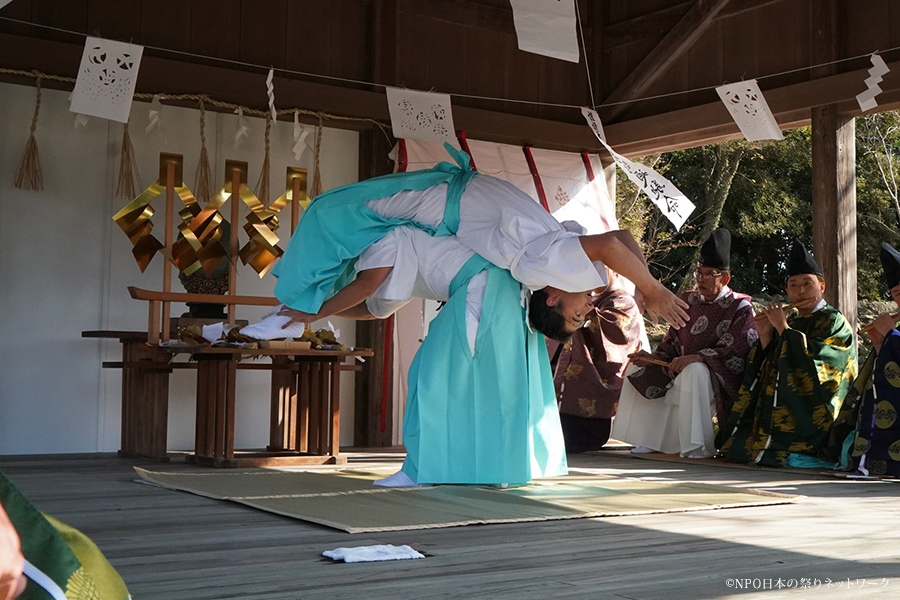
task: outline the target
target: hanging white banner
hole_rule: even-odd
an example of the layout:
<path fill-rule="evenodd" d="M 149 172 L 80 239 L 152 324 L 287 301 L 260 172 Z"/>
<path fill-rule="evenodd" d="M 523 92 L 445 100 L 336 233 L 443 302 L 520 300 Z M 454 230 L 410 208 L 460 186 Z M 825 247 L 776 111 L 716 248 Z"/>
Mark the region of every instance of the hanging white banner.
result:
<path fill-rule="evenodd" d="M 386 91 L 392 125 L 393 135 L 397 138 L 403 138 L 439 142 L 455 140 L 455 135 L 450 96 L 445 94 L 417 91 L 399 88 L 387 87 Z"/>
<path fill-rule="evenodd" d="M 576 31 L 576 16 L 574 0 L 510 0 L 519 49 L 525 51 L 577 63 L 580 57 Z"/>
<path fill-rule="evenodd" d="M 87 37 L 79 71 L 70 105 L 70 111 L 86 115 L 99 117 L 124 123 L 128 122 L 136 82 L 143 50 L 142 46 L 98 38 Z"/>
<path fill-rule="evenodd" d="M 592 130 L 617 164 L 634 184 L 655 204 L 678 230 L 696 207 L 693 203 L 669 181 L 650 167 L 631 161 L 615 152 L 600 135 L 593 126 Z M 599 124 L 600 119 L 595 110 L 584 107 L 582 111 L 589 125 L 593 119 Z"/>
<path fill-rule="evenodd" d="M 732 117 L 748 141 L 756 141 L 769 139 L 780 140 L 785 139 L 755 79 L 717 87 L 716 90 Z"/>

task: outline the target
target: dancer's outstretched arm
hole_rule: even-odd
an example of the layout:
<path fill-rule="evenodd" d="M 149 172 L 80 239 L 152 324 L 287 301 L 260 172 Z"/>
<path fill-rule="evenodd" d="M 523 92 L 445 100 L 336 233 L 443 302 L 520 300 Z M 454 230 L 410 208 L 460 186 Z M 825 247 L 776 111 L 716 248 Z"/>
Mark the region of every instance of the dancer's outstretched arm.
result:
<path fill-rule="evenodd" d="M 580 237 L 581 244 L 588 257 L 593 261 L 601 261 L 610 268 L 632 281 L 644 297 L 645 308 L 654 320 L 661 317 L 677 329 L 684 325 L 688 316 L 685 310 L 688 305 L 653 278 L 649 271 L 643 254 L 630 232 L 626 230 L 614 230 L 607 233 Z"/>
<path fill-rule="evenodd" d="M 289 316 L 290 320 L 281 327 L 286 328 L 297 322 L 309 323 L 333 315 L 343 312 L 356 306 L 374 293 L 391 271 L 393 267 L 381 267 L 362 271 L 357 274 L 356 279 L 323 303 L 318 313 L 312 314 L 302 312 L 286 307 L 277 314 Z"/>

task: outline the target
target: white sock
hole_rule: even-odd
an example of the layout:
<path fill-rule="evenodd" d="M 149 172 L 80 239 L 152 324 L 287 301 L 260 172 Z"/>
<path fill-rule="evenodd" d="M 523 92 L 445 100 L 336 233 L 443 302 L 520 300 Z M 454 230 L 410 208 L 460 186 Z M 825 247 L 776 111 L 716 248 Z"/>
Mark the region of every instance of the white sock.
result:
<path fill-rule="evenodd" d="M 375 480 L 372 485 L 387 487 L 423 487 L 426 485 L 417 483 L 410 478 L 406 473 L 401 470 L 386 478 Z"/>

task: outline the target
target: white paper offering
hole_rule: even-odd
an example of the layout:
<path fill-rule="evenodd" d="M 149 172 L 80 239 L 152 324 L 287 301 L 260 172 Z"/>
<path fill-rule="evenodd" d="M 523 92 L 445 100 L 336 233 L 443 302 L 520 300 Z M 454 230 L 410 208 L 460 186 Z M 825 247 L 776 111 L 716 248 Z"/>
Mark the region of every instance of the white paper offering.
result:
<path fill-rule="evenodd" d="M 869 111 L 877 106 L 876 96 L 883 91 L 878 84 L 883 80 L 883 76 L 890 71 L 883 59 L 877 54 L 871 54 L 871 60 L 873 67 L 868 70 L 869 76 L 865 81 L 868 89 L 855 97 L 856 98 L 862 111 Z"/>
<path fill-rule="evenodd" d="M 768 106 L 756 80 L 748 80 L 718 87 L 716 90 L 734 120 L 748 141 L 756 141 L 769 139 L 782 140 L 783 135 Z"/>
<path fill-rule="evenodd" d="M 597 129 L 592 126 L 592 130 L 617 164 L 634 184 L 655 204 L 678 230 L 696 207 L 693 203 L 669 181 L 650 167 L 631 161 L 615 152 L 599 134 Z M 583 108 L 583 113 L 590 126 L 592 118 L 599 124 L 600 120 L 596 112 L 591 109 Z"/>
<path fill-rule="evenodd" d="M 128 121 L 143 48 L 142 46 L 98 38 L 87 37 L 81 63 L 70 106 L 72 112 L 103 118 L 124 123 Z"/>
<path fill-rule="evenodd" d="M 577 63 L 580 57 L 576 31 L 576 17 L 574 0 L 510 0 L 519 49 L 525 51 Z"/>
<path fill-rule="evenodd" d="M 455 140 L 455 132 L 452 115 L 450 96 L 446 94 L 416 91 L 399 88 L 386 87 L 393 133 L 396 138 L 405 138 L 439 142 Z"/>

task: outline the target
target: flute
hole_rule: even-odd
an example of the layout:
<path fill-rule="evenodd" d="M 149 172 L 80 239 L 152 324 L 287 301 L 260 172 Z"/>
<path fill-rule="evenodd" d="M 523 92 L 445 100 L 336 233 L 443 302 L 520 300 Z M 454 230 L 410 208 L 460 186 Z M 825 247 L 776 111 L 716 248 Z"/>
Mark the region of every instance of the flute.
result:
<path fill-rule="evenodd" d="M 628 354 L 628 358 L 636 358 L 646 363 L 651 364 L 657 365 L 665 367 L 669 367 L 670 363 L 644 355 L 636 353 Z"/>
<path fill-rule="evenodd" d="M 874 321 L 860 329 L 860 333 L 867 333 L 874 328 Z M 895 321 L 900 320 L 900 311 L 897 312 L 889 314 Z"/>
<path fill-rule="evenodd" d="M 803 306 L 815 301 L 815 298 L 811 298 L 799 302 L 790 304 L 782 307 L 785 311 Z M 752 320 L 755 322 L 761 321 L 767 318 L 765 312 L 763 312 L 754 316 Z"/>

